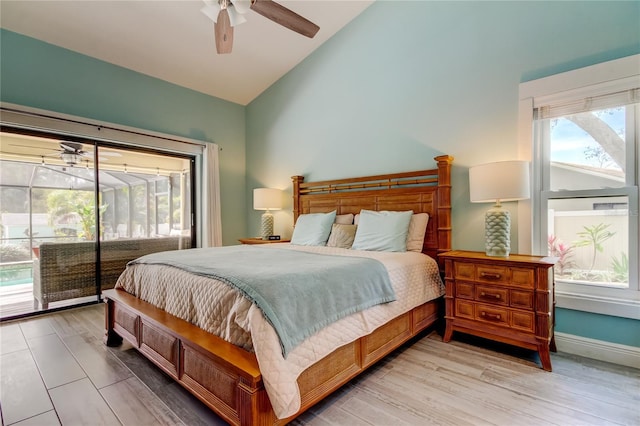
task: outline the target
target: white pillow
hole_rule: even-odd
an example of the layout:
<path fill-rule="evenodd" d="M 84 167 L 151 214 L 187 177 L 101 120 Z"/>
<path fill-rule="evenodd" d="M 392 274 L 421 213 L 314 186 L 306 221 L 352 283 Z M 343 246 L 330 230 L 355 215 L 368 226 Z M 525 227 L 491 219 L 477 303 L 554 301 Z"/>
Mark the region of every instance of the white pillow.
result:
<path fill-rule="evenodd" d="M 304 214 L 299 216 L 296 222 L 290 244 L 299 245 L 324 246 L 328 240 L 332 225 L 335 219 L 336 213 L 335 210 L 329 213 L 322 213 Z"/>
<path fill-rule="evenodd" d="M 361 210 L 355 238 L 351 249 L 362 250 L 404 252 L 407 248 L 406 243 L 407 239 L 409 224 L 414 212 L 410 211 L 399 212 L 395 211 L 379 211 Z"/>
<path fill-rule="evenodd" d="M 423 244 L 429 217 L 428 213 L 419 213 L 413 215 L 410 222 L 408 232 L 406 246 L 406 251 L 422 252 Z"/>
<path fill-rule="evenodd" d="M 346 214 L 336 215 L 335 222 L 337 224 L 342 224 L 349 225 L 353 224 L 354 215 L 350 213 Z"/>

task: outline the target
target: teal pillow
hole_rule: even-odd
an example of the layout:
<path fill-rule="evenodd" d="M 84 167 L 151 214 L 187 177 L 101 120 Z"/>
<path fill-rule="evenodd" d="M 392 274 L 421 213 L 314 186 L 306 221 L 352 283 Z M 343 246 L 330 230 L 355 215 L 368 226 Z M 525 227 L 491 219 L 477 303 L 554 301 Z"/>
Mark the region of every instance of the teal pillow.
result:
<path fill-rule="evenodd" d="M 354 241 L 351 249 L 360 250 L 404 252 L 407 250 L 406 244 L 409 226 L 414 211 L 405 211 L 401 212 L 393 211 L 379 211 L 361 210 L 358 225 Z"/>
<path fill-rule="evenodd" d="M 320 213 L 304 214 L 299 216 L 295 225 L 290 243 L 295 245 L 322 246 L 326 245 L 328 239 L 336 216 L 336 210 L 329 213 Z"/>

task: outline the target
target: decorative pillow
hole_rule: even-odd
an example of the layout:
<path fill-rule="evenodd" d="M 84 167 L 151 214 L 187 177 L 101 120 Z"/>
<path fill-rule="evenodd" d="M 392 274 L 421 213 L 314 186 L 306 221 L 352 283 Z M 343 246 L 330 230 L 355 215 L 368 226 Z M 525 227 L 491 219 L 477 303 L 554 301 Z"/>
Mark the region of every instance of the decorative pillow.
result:
<path fill-rule="evenodd" d="M 352 224 L 344 224 L 334 223 L 332 226 L 332 230 L 326 245 L 329 247 L 347 248 L 351 248 L 357 230 L 357 226 Z"/>
<path fill-rule="evenodd" d="M 291 240 L 291 244 L 300 245 L 325 246 L 331 230 L 331 227 L 335 219 L 336 213 L 335 210 L 329 213 L 322 213 L 304 214 L 299 216 L 296 222 Z"/>
<path fill-rule="evenodd" d="M 344 224 L 349 225 L 353 224 L 354 215 L 350 213 L 346 214 L 336 215 L 335 223 L 338 224 Z"/>
<path fill-rule="evenodd" d="M 396 212 L 398 211 L 379 211 L 361 210 L 357 230 L 354 241 L 351 249 L 362 250 L 383 251 L 404 252 L 407 248 L 406 244 L 410 220 L 413 215 L 413 211 Z"/>
<path fill-rule="evenodd" d="M 360 214 L 359 213 L 354 216 L 353 224 L 358 225 L 359 223 Z"/>
<path fill-rule="evenodd" d="M 409 225 L 406 246 L 406 250 L 409 251 L 422 252 L 423 244 L 429 217 L 428 213 L 419 213 L 417 214 L 413 214 Z"/>

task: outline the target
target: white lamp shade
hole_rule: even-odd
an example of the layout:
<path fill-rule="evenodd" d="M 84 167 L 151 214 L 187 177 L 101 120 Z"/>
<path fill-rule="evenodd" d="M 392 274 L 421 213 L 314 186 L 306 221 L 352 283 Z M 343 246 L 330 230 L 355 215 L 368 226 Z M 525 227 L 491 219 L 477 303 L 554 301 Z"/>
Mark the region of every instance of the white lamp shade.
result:
<path fill-rule="evenodd" d="M 530 197 L 529 161 L 504 161 L 490 163 L 474 166 L 469 169 L 470 197 L 470 201 L 475 203 L 484 202 L 511 201 L 526 199 Z"/>
<path fill-rule="evenodd" d="M 282 208 L 282 191 L 278 189 L 270 188 L 255 188 L 253 194 L 253 205 L 255 210 L 278 210 Z"/>

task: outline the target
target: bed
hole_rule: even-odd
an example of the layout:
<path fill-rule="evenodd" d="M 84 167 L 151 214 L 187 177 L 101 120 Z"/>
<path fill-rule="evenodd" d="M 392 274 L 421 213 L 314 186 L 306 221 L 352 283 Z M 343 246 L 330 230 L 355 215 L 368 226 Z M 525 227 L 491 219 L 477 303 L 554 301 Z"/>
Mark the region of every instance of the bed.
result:
<path fill-rule="evenodd" d="M 286 424 L 402 344 L 436 322 L 442 298 L 436 297 L 409 308 L 394 308 L 400 301 L 372 307 L 337 322 L 342 323 L 361 316 L 371 329 L 352 339 L 347 339 L 324 353 L 321 349 L 324 345 L 314 341 L 324 330 L 306 339 L 285 358 L 269 355 L 274 361 L 262 355 L 262 346 L 274 346 L 273 329 L 255 321 L 250 327 L 256 350 L 231 343 L 155 305 L 133 295 L 121 288 L 103 292 L 105 303 L 105 344 L 119 345 L 123 337 L 146 357 L 231 424 L 250 425 Z M 438 254 L 451 249 L 450 169 L 453 158 L 445 155 L 436 157 L 437 168 L 421 171 L 307 183 L 301 176 L 293 176 L 294 220 L 306 215 L 336 211 L 337 215 L 357 214 L 363 210 L 376 211 L 412 211 L 416 213 L 429 213 L 429 218 L 421 252 L 437 260 Z M 295 394 L 290 404 L 288 399 L 283 403 L 273 392 L 273 376 L 293 375 Z M 307 365 L 300 361 L 290 368 L 289 359 L 298 360 L 295 350 L 306 354 L 312 353 L 315 358 Z M 160 272 L 153 276 L 145 272 L 137 275 L 149 281 L 159 280 L 166 272 Z M 380 310 L 396 313 L 381 324 L 377 319 Z M 292 250 L 283 243 L 263 248 L 272 251 Z M 325 248 L 305 248 L 311 251 Z M 341 249 L 331 249 L 332 254 Z"/>

